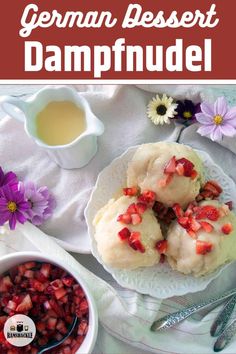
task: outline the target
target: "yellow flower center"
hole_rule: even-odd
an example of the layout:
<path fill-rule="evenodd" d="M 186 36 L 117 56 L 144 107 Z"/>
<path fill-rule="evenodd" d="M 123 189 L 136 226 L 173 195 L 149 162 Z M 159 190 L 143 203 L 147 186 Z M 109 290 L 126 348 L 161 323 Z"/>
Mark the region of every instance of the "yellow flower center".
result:
<path fill-rule="evenodd" d="M 221 115 L 217 115 L 215 116 L 214 116 L 213 120 L 216 125 L 218 125 L 222 124 L 223 120 L 223 117 Z"/>
<path fill-rule="evenodd" d="M 7 207 L 10 212 L 13 213 L 17 210 L 17 206 L 15 202 L 11 201 L 9 203 L 8 201 Z"/>
<path fill-rule="evenodd" d="M 192 118 L 192 113 L 189 111 L 184 111 L 183 113 L 183 117 L 187 119 Z"/>

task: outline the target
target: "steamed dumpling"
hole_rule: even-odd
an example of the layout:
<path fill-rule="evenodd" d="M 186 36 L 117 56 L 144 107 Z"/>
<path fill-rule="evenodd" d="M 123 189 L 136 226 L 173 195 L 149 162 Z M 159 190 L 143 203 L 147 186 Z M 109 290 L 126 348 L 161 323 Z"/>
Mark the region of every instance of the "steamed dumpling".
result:
<path fill-rule="evenodd" d="M 167 255 L 168 262 L 173 269 L 185 274 L 192 274 L 196 276 L 204 275 L 208 273 L 212 272 L 225 263 L 236 259 L 236 216 L 229 210 L 227 206 L 216 201 L 205 201 L 199 204 L 200 207 L 209 206 L 209 205 L 215 207 L 222 216 L 216 221 L 209 220 L 208 218 L 199 220 L 197 222 L 205 221 L 213 226 L 213 230 L 210 232 L 206 232 L 203 228 L 196 232 L 196 238 L 191 237 L 188 233 L 177 221 L 172 224 L 169 229 L 167 238 L 168 242 Z M 204 254 L 198 254 L 198 252 L 202 253 Z"/>
<path fill-rule="evenodd" d="M 98 251 L 104 263 L 115 268 L 134 269 L 134 268 L 151 266 L 159 262 L 160 256 L 158 252 L 155 248 L 157 241 L 162 240 L 162 233 L 159 225 L 153 213 L 152 209 L 147 209 L 142 215 L 142 222 L 136 225 L 125 225 L 117 221 L 118 216 L 125 213 L 128 207 L 133 203 L 137 203 L 137 197 L 131 197 L 123 196 L 116 200 L 112 199 L 103 208 L 99 210 L 94 219 L 95 235 Z M 118 233 L 122 228 L 127 227 L 132 232 L 140 232 L 141 238 L 141 242 L 145 249 L 144 253 L 137 251 L 130 247 L 128 242 L 120 240 Z"/>
<path fill-rule="evenodd" d="M 161 202 L 167 206 L 171 206 L 176 203 L 180 204 L 183 207 L 187 206 L 190 202 L 194 200 L 198 194 L 203 181 L 203 165 L 201 160 L 192 148 L 178 143 L 159 142 L 159 143 L 144 144 L 138 148 L 129 164 L 127 174 L 127 186 L 139 186 L 141 191 L 150 190 L 154 191 L 157 196 L 157 200 Z M 196 178 L 192 179 L 189 177 L 181 176 L 176 173 L 173 174 L 173 177 L 169 184 L 164 187 L 159 184 L 166 176 L 164 173 L 164 168 L 174 155 L 177 160 L 184 158 L 188 160 L 194 164 L 194 169 L 197 173 Z"/>

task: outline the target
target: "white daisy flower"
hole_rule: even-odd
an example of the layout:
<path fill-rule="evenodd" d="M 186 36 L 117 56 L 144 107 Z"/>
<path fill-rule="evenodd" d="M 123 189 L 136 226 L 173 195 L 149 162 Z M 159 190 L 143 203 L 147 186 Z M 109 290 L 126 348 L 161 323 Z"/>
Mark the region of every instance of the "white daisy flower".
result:
<path fill-rule="evenodd" d="M 173 103 L 173 98 L 169 97 L 168 98 L 166 94 L 163 94 L 162 99 L 157 93 L 156 97 L 153 97 L 151 101 L 149 103 L 147 107 L 147 115 L 155 125 L 162 124 L 160 125 L 166 124 L 170 124 L 170 119 L 168 118 L 174 118 L 174 116 L 178 113 L 174 110 L 179 106 L 175 103 Z"/>

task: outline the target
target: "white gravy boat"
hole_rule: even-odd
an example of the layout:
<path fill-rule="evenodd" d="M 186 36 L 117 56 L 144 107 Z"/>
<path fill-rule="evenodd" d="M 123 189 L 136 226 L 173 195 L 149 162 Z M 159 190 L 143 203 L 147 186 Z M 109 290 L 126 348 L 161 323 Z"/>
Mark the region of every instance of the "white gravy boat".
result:
<path fill-rule="evenodd" d="M 7 114 L 24 123 L 24 127 L 27 134 L 41 147 L 47 150 L 50 157 L 61 167 L 67 169 L 80 168 L 86 165 L 97 152 L 97 137 L 103 134 L 104 130 L 104 125 L 93 113 L 87 100 L 83 97 L 75 90 L 66 86 L 60 86 L 56 87 L 52 86 L 46 86 L 31 97 L 26 101 L 9 96 L 1 96 L 0 101 L 3 109 Z M 71 101 L 84 110 L 86 122 L 86 130 L 74 140 L 68 144 L 64 145 L 58 145 L 54 146 L 45 144 L 37 135 L 36 117 L 39 112 L 52 101 Z"/>

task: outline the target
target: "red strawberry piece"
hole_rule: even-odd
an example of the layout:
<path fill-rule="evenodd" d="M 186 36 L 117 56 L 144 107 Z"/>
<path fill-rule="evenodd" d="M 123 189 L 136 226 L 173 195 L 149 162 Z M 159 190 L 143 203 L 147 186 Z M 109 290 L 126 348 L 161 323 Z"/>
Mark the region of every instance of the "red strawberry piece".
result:
<path fill-rule="evenodd" d="M 215 188 L 218 192 L 220 195 L 223 191 L 223 190 L 220 185 L 219 185 L 217 181 L 213 180 L 209 180 L 208 183 L 209 183 L 213 186 L 215 187 Z"/>
<path fill-rule="evenodd" d="M 177 174 L 180 176 L 183 176 L 184 174 L 184 168 L 183 164 L 179 163 L 178 163 L 175 169 Z"/>
<path fill-rule="evenodd" d="M 192 162 L 185 158 L 182 158 L 176 161 L 177 164 L 182 164 L 184 168 L 184 176 L 189 177 L 191 177 L 193 169 L 194 169 L 194 164 Z"/>
<path fill-rule="evenodd" d="M 56 327 L 56 328 L 60 333 L 65 334 L 67 331 L 66 325 L 65 325 L 64 321 L 63 321 L 60 319 L 57 324 Z"/>
<path fill-rule="evenodd" d="M 71 354 L 72 353 L 71 350 L 70 346 L 63 346 L 63 347 L 62 351 L 63 350 L 62 354 Z"/>
<path fill-rule="evenodd" d="M 183 216 L 185 217 L 181 217 L 177 219 L 178 222 L 182 227 L 187 228 L 189 227 L 189 217 Z"/>
<path fill-rule="evenodd" d="M 28 293 L 23 299 L 21 303 L 17 306 L 16 311 L 17 312 L 25 313 L 26 312 L 30 310 L 33 306 L 30 295 Z"/>
<path fill-rule="evenodd" d="M 41 333 L 45 331 L 46 327 L 46 323 L 41 321 L 37 322 L 36 325 L 37 331 L 41 332 Z"/>
<path fill-rule="evenodd" d="M 7 321 L 8 317 L 6 316 L 0 316 L 0 330 L 2 330 L 4 326 L 6 321 Z"/>
<path fill-rule="evenodd" d="M 219 210 L 213 206 L 207 205 L 206 206 L 200 207 L 198 209 L 195 217 L 197 220 L 206 218 L 212 221 L 217 221 L 219 218 L 220 217 Z"/>
<path fill-rule="evenodd" d="M 166 177 L 158 181 L 158 186 L 161 188 L 163 188 L 170 184 L 173 179 L 174 175 L 175 174 L 169 174 L 165 176 Z"/>
<path fill-rule="evenodd" d="M 50 274 L 51 268 L 51 264 L 45 263 L 43 263 L 41 267 L 40 272 L 45 276 L 43 277 L 48 278 Z"/>
<path fill-rule="evenodd" d="M 62 280 L 63 284 L 68 287 L 72 287 L 72 286 L 74 283 L 74 278 L 68 275 L 68 276 L 63 277 Z"/>
<path fill-rule="evenodd" d="M 141 242 L 140 237 L 141 239 L 141 235 L 140 232 L 132 232 L 130 236 L 128 241 L 130 246 L 131 247 L 136 251 L 138 251 L 142 253 L 145 253 L 145 248 Z"/>
<path fill-rule="evenodd" d="M 214 228 L 210 223 L 203 221 L 200 222 L 201 226 L 205 232 L 210 233 L 212 232 Z"/>
<path fill-rule="evenodd" d="M 88 329 L 88 325 L 87 320 L 83 319 L 83 321 L 82 319 L 78 327 L 77 334 L 81 336 L 85 335 L 86 334 Z"/>
<path fill-rule="evenodd" d="M 157 251 L 161 254 L 164 254 L 167 250 L 168 244 L 167 240 L 161 240 L 157 242 L 155 248 L 156 246 Z"/>
<path fill-rule="evenodd" d="M 131 215 L 132 223 L 133 225 L 137 225 L 141 223 L 142 222 L 142 218 L 141 215 L 137 214 L 133 214 Z"/>
<path fill-rule="evenodd" d="M 231 223 L 227 223 L 223 225 L 221 229 L 223 233 L 227 235 L 231 233 L 233 231 L 233 227 Z"/>
<path fill-rule="evenodd" d="M 203 191 L 207 191 L 211 193 L 214 196 L 218 197 L 220 193 L 219 192 L 218 188 L 213 184 L 209 181 L 204 185 L 203 190 Z"/>
<path fill-rule="evenodd" d="M 55 279 L 55 280 L 50 283 L 50 285 L 54 288 L 52 289 L 56 290 L 60 288 L 63 287 L 63 284 L 61 280 L 59 279 Z"/>
<path fill-rule="evenodd" d="M 34 268 L 36 266 L 36 262 L 32 261 L 30 262 L 28 262 L 24 263 L 24 267 L 29 270 L 30 269 Z"/>
<path fill-rule="evenodd" d="M 118 232 L 118 236 L 119 236 L 121 240 L 125 240 L 129 238 L 130 234 L 131 234 L 128 228 L 124 227 L 126 228 L 124 228 Z"/>
<path fill-rule="evenodd" d="M 54 294 L 57 300 L 58 300 L 65 296 L 67 293 L 66 289 L 63 287 L 58 289 L 56 289 Z"/>
<path fill-rule="evenodd" d="M 190 229 L 188 229 L 187 232 L 190 237 L 194 239 L 198 238 L 197 237 L 196 233 L 192 230 Z"/>
<path fill-rule="evenodd" d="M 130 224 L 132 220 L 131 217 L 131 215 L 127 213 L 125 213 L 120 215 L 119 215 L 117 219 L 117 221 L 122 223 L 125 224 Z"/>
<path fill-rule="evenodd" d="M 13 284 L 10 277 L 8 276 L 4 276 L 6 277 L 0 278 L 0 292 L 6 292 L 11 288 L 13 287 Z"/>
<path fill-rule="evenodd" d="M 147 210 L 147 205 L 144 203 L 138 202 L 136 205 L 136 207 L 137 213 L 141 215 L 142 214 Z"/>
<path fill-rule="evenodd" d="M 24 277 L 29 278 L 29 279 L 34 277 L 34 274 L 35 272 L 31 270 L 26 270 L 24 274 Z"/>
<path fill-rule="evenodd" d="M 175 173 L 176 167 L 176 158 L 174 155 L 167 163 L 164 167 L 164 174 L 171 174 Z"/>
<path fill-rule="evenodd" d="M 137 210 L 136 205 L 137 204 L 133 203 L 127 208 L 127 213 L 129 214 L 133 214 L 137 213 Z"/>
<path fill-rule="evenodd" d="M 131 187 L 127 188 L 123 188 L 123 194 L 126 196 L 134 196 L 138 195 L 139 191 L 137 187 Z"/>
<path fill-rule="evenodd" d="M 85 299 L 81 301 L 79 306 L 80 312 L 81 310 L 82 314 L 86 314 L 88 310 L 88 303 L 86 299 Z"/>
<path fill-rule="evenodd" d="M 212 251 L 213 246 L 212 243 L 204 241 L 198 240 L 196 242 L 196 253 L 200 255 L 204 255 Z"/>
<path fill-rule="evenodd" d="M 233 203 L 234 202 L 230 201 L 225 203 L 229 208 L 229 210 L 233 210 Z"/>
<path fill-rule="evenodd" d="M 59 317 L 64 317 L 64 311 L 62 307 L 58 305 L 58 304 L 55 300 L 51 299 L 50 301 L 49 299 L 49 302 L 51 306 L 51 307 L 56 313 Z"/>
<path fill-rule="evenodd" d="M 15 301 L 9 300 L 8 305 L 7 303 L 7 308 L 14 311 L 17 307 L 17 303 L 13 302 Z"/>
<path fill-rule="evenodd" d="M 56 327 L 57 322 L 57 318 L 50 317 L 47 322 L 47 328 L 50 330 L 54 330 Z"/>
<path fill-rule="evenodd" d="M 201 224 L 198 222 L 193 218 L 191 218 L 190 223 L 190 227 L 192 231 L 196 232 L 200 230 L 201 228 Z"/>
<path fill-rule="evenodd" d="M 184 214 L 184 213 L 180 205 L 176 203 L 176 204 L 173 205 L 172 208 L 175 213 L 176 217 L 179 218 L 185 215 Z"/>
<path fill-rule="evenodd" d="M 30 279 L 29 282 L 30 280 L 30 285 L 33 291 L 36 291 L 43 292 L 45 288 L 45 285 L 37 280 L 35 279 Z"/>
<path fill-rule="evenodd" d="M 138 200 L 139 202 L 147 204 L 150 207 L 152 207 L 156 199 L 156 193 L 152 191 L 148 190 L 144 191 L 138 198 Z"/>
<path fill-rule="evenodd" d="M 198 176 L 198 174 L 196 170 L 193 170 L 190 177 L 191 177 L 192 181 L 193 180 Z"/>

